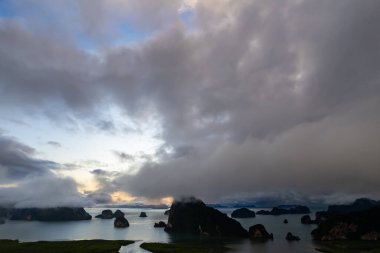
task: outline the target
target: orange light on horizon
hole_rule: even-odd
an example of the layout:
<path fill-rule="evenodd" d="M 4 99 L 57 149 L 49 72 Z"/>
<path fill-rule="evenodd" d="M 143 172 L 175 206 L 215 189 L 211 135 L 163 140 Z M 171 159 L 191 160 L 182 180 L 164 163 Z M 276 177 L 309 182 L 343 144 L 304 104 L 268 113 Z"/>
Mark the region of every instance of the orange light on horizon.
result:
<path fill-rule="evenodd" d="M 165 204 L 169 206 L 171 205 L 174 199 L 172 199 L 174 198 L 169 196 L 161 199 L 161 203 Z"/>
<path fill-rule="evenodd" d="M 111 194 L 112 201 L 115 202 L 130 202 L 136 200 L 136 197 L 133 196 L 127 193 L 122 191 L 118 191 Z"/>
<path fill-rule="evenodd" d="M 136 201 L 141 202 L 145 204 L 164 204 L 170 206 L 172 203 L 174 199 L 170 196 L 158 199 L 153 199 L 139 198 L 128 193 L 123 191 L 116 191 L 118 192 L 114 192 L 111 194 L 112 202 L 131 202 Z"/>

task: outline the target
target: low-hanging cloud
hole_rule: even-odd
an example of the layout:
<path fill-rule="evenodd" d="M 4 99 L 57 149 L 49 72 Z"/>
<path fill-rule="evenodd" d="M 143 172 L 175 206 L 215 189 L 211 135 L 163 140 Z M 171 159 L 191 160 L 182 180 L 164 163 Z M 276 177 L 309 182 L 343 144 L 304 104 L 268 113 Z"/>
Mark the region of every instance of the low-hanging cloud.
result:
<path fill-rule="evenodd" d="M 81 194 L 77 191 L 78 186 L 74 179 L 67 177 L 63 177 L 56 173 L 63 167 L 55 162 L 34 158 L 34 154 L 38 152 L 33 148 L 20 142 L 14 138 L 0 134 L 0 206 L 21 208 L 26 207 L 48 207 L 67 206 L 72 207 L 92 205 L 92 200 Z"/>
<path fill-rule="evenodd" d="M 92 205 L 93 202 L 77 191 L 77 184 L 72 178 L 64 178 L 51 175 L 50 176 L 32 177 L 19 182 L 17 186 L 9 187 L 0 187 L 0 206 L 5 206 L 19 208 L 24 208 L 37 207 L 41 208 L 56 207 L 79 207 Z"/>

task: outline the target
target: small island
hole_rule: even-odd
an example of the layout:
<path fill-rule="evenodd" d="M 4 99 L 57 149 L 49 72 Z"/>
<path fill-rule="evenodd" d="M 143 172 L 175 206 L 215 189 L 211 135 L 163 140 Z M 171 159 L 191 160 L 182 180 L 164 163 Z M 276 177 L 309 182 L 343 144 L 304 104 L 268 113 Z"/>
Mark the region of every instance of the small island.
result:
<path fill-rule="evenodd" d="M 247 208 L 240 208 L 235 210 L 234 210 L 231 215 L 232 218 L 254 218 L 256 216 L 254 211 L 251 210 Z"/>
<path fill-rule="evenodd" d="M 294 206 L 287 207 L 283 206 L 277 207 L 273 207 L 271 211 L 265 210 L 261 210 L 256 212 L 257 215 L 275 215 L 294 214 L 308 214 L 310 213 L 310 209 L 306 206 L 298 205 L 296 205 Z"/>
<path fill-rule="evenodd" d="M 83 207 L 57 207 L 55 208 L 14 208 L 6 209 L 4 216 L 9 218 L 11 220 L 39 221 L 43 221 L 47 222 L 52 221 L 72 221 L 91 220 L 92 216 L 85 211 Z"/>

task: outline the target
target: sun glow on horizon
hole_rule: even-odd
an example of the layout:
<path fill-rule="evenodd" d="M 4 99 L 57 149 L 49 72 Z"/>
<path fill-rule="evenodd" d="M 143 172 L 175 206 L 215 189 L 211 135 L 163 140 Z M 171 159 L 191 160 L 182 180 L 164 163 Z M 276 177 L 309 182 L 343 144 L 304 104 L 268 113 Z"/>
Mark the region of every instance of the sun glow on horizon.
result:
<path fill-rule="evenodd" d="M 112 202 L 131 202 L 137 199 L 137 198 L 125 192 L 121 191 L 118 191 L 111 194 Z"/>
<path fill-rule="evenodd" d="M 161 203 L 165 204 L 169 206 L 171 205 L 174 199 L 172 199 L 174 198 L 169 196 L 161 199 Z"/>

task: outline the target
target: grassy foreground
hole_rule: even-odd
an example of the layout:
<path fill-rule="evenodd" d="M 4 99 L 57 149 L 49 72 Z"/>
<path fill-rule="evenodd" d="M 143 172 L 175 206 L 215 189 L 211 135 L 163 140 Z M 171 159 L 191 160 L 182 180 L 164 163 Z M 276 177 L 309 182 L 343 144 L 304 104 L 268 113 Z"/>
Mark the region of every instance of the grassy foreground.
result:
<path fill-rule="evenodd" d="M 16 240 L 0 240 L 0 252 L 9 253 L 118 253 L 121 247 L 135 242 L 134 241 L 118 240 L 91 240 L 69 241 L 49 241 L 29 242 L 25 242 L 21 243 Z"/>
<path fill-rule="evenodd" d="M 216 253 L 225 252 L 225 248 L 221 249 L 222 248 L 216 248 L 210 247 L 194 245 L 181 244 L 163 243 L 141 243 L 140 247 L 151 252 L 156 253 Z"/>
<path fill-rule="evenodd" d="M 317 251 L 327 253 L 380 253 L 380 241 L 335 241 L 337 242 L 332 242 L 320 244 L 316 249 Z"/>

